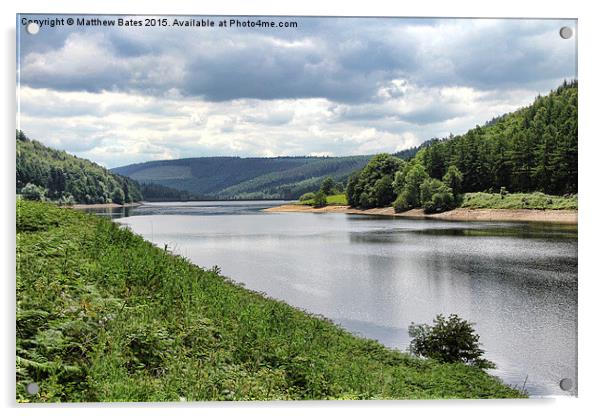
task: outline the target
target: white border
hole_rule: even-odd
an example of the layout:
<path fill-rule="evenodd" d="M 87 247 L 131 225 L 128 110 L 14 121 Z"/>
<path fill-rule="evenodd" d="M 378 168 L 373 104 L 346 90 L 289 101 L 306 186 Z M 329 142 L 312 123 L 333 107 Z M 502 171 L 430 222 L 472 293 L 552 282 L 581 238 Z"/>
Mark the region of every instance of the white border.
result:
<path fill-rule="evenodd" d="M 162 415 L 176 411 L 183 414 L 215 413 L 238 414 L 242 412 L 259 415 L 270 414 L 305 415 L 310 412 L 321 414 L 343 412 L 347 415 L 362 414 L 373 411 L 383 414 L 398 414 L 405 411 L 423 414 L 504 414 L 527 411 L 531 414 L 566 414 L 570 412 L 585 412 L 595 408 L 600 378 L 599 337 L 596 330 L 600 327 L 598 301 L 601 291 L 599 266 L 595 261 L 601 247 L 595 235 L 601 230 L 595 214 L 602 208 L 599 166 L 602 153 L 600 142 L 600 102 L 602 98 L 599 78 L 602 73 L 599 49 L 602 22 L 591 1 L 564 1 L 528 2 L 524 0 L 507 0 L 503 2 L 464 0 L 401 2 L 370 0 L 365 2 L 308 0 L 294 2 L 257 0 L 251 1 L 221 1 L 208 3 L 180 0 L 155 0 L 137 1 L 111 0 L 95 1 L 60 0 L 46 1 L 24 0 L 5 0 L 0 3 L 4 52 L 2 70 L 2 123 L 4 134 L 2 142 L 2 175 L 4 195 L 2 206 L 2 263 L 5 267 L 2 282 L 2 331 L 0 377 L 2 404 L 9 414 L 43 414 L 82 415 L 82 406 L 70 405 L 62 407 L 14 407 L 14 307 L 15 239 L 14 235 L 15 167 L 14 133 L 15 125 L 15 13 L 112 13 L 135 14 L 214 14 L 370 16 L 489 17 L 524 17 L 579 18 L 579 189 L 580 223 L 579 234 L 579 399 L 566 398 L 522 401 L 430 401 L 398 402 L 300 402 L 224 404 L 214 403 L 171 407 L 163 404 L 145 405 L 113 405 L 100 407 L 93 405 L 84 406 L 86 415 L 99 415 L 122 410 L 132 415 Z"/>

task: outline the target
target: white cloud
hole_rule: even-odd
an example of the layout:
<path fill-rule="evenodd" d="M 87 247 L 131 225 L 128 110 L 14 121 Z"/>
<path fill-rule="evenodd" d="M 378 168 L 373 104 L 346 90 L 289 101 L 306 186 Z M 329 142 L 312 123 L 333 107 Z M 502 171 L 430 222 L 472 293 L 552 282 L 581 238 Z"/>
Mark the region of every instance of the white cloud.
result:
<path fill-rule="evenodd" d="M 248 99 L 220 102 L 208 102 L 188 97 L 166 98 L 119 92 L 65 92 L 27 87 L 21 87 L 21 128 L 31 136 L 51 145 L 100 162 L 110 167 L 139 161 L 217 155 L 268 156 L 297 155 L 351 155 L 398 151 L 417 145 L 428 138 L 446 136 L 451 132 L 460 133 L 495 116 L 529 103 L 535 95 L 535 91 L 485 92 L 465 87 L 420 88 L 407 82 L 396 82 L 392 85 L 403 89 L 403 94 L 394 94 L 371 104 L 340 104 L 324 99 L 257 100 Z M 422 117 L 431 121 L 422 123 Z"/>

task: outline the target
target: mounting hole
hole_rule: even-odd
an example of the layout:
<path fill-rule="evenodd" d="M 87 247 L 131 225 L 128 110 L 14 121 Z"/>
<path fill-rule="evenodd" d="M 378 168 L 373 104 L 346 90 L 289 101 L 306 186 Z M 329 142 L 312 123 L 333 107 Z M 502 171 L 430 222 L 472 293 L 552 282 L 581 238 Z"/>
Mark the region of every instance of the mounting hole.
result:
<path fill-rule="evenodd" d="M 29 34 L 34 35 L 38 33 L 40 29 L 40 27 L 37 23 L 33 22 L 29 22 L 26 26 L 26 30 Z"/>
<path fill-rule="evenodd" d="M 29 395 L 34 395 L 38 394 L 39 390 L 39 387 L 37 383 L 29 383 L 26 388 L 27 391 Z"/>
<path fill-rule="evenodd" d="M 559 384 L 561 389 L 564 391 L 569 391 L 572 389 L 573 385 L 573 383 L 571 379 L 569 378 L 563 378 L 560 382 Z"/>
<path fill-rule="evenodd" d="M 573 32 L 572 28 L 565 26 L 561 28 L 559 32 L 561 38 L 566 39 L 572 38 Z"/>

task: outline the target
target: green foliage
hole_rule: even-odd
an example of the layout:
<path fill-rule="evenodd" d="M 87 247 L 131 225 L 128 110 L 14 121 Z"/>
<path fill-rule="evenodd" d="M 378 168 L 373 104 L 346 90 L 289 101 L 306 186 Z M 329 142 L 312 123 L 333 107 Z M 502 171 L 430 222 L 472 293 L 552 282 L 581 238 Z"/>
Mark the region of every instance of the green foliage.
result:
<path fill-rule="evenodd" d="M 408 197 L 407 193 L 403 192 L 397 196 L 397 197 L 393 203 L 393 207 L 395 212 L 404 212 L 413 208 L 408 199 Z"/>
<path fill-rule="evenodd" d="M 111 199 L 113 203 L 121 204 L 125 203 L 125 196 L 123 190 L 119 188 L 116 188 L 111 195 Z"/>
<path fill-rule="evenodd" d="M 441 181 L 433 178 L 429 178 L 424 180 L 420 187 L 420 201 L 422 206 L 427 214 L 445 211 L 455 208 L 455 198 L 451 188 Z"/>
<path fill-rule="evenodd" d="M 471 366 L 419 359 L 355 336 L 322 318 L 309 315 L 282 302 L 270 299 L 233 283 L 219 274 L 219 269 L 202 269 L 105 219 L 43 203 L 18 200 L 17 205 L 16 345 L 16 393 L 18 401 L 48 402 L 83 401 L 156 401 L 346 399 L 465 398 L 524 397 L 523 393 L 503 385 L 495 378 Z M 41 391 L 32 397 L 26 393 L 26 385 L 37 382 Z"/>
<path fill-rule="evenodd" d="M 398 158 L 387 154 L 380 154 L 373 157 L 367 165 L 358 173 L 350 177 L 346 191 L 347 198 L 350 205 L 354 207 L 364 208 L 383 207 L 391 204 L 395 198 L 395 192 L 393 186 L 393 179 L 396 172 L 404 167 L 405 162 Z"/>
<path fill-rule="evenodd" d="M 22 197 L 27 200 L 41 201 L 45 198 L 46 191 L 44 188 L 31 183 L 28 183 L 22 188 L 21 193 Z"/>
<path fill-rule="evenodd" d="M 412 147 L 392 154 L 394 156 L 404 160 L 409 160 L 415 157 L 418 152 L 422 149 L 427 147 L 441 139 L 434 138 L 425 141 L 418 146 Z"/>
<path fill-rule="evenodd" d="M 415 157 L 425 168 L 430 177 L 441 179 L 451 166 L 456 166 L 462 174 L 461 188 L 452 187 L 454 194 L 504 188 L 513 193 L 538 191 L 555 195 L 572 194 L 577 193 L 577 125 L 578 87 L 577 80 L 569 83 L 565 82 L 557 89 L 544 97 L 537 97 L 533 104 L 517 111 L 496 118 L 483 127 L 479 126 L 462 135 L 443 140 L 434 141 L 428 146 L 418 151 Z"/>
<path fill-rule="evenodd" d="M 332 195 L 326 196 L 326 205 L 331 205 L 344 206 L 348 205 L 347 199 L 345 194 L 335 194 L 337 195 Z M 313 207 L 314 201 L 314 194 L 311 194 L 313 198 L 302 200 L 304 201 L 299 200 L 299 203 L 303 205 L 312 205 Z"/>
<path fill-rule="evenodd" d="M 421 192 L 420 188 L 422 184 L 428 177 L 425 168 L 419 163 L 411 163 L 405 165 L 403 169 L 396 173 L 394 184 L 394 188 L 398 190 L 398 195 L 393 205 L 396 212 L 401 212 L 409 209 L 421 207 L 422 206 L 421 197 Z"/>
<path fill-rule="evenodd" d="M 311 192 L 310 192 L 302 195 L 299 199 L 300 202 L 307 202 L 313 200 L 314 196 L 315 198 L 315 193 Z"/>
<path fill-rule="evenodd" d="M 458 196 L 460 194 L 462 183 L 463 175 L 455 165 L 450 165 L 447 170 L 447 171 L 443 177 L 443 182 L 451 189 L 454 196 Z"/>
<path fill-rule="evenodd" d="M 475 209 L 481 208 L 486 209 L 546 209 L 550 210 L 573 209 L 578 209 L 578 199 L 577 195 L 564 196 L 548 195 L 540 192 L 528 193 L 518 193 L 512 194 L 501 192 L 498 194 L 479 192 L 477 193 L 467 193 L 463 195 L 461 207 Z"/>
<path fill-rule="evenodd" d="M 371 156 L 352 156 L 350 157 L 287 157 L 265 158 L 210 157 L 148 162 L 120 167 L 112 170 L 116 173 L 130 177 L 142 183 L 153 183 L 188 192 L 204 199 L 295 199 L 307 192 L 314 192 L 319 189 L 325 178 L 330 177 L 336 182 L 346 181 L 352 172 L 364 167 Z"/>
<path fill-rule="evenodd" d="M 154 201 L 187 201 L 202 200 L 203 198 L 187 191 L 179 190 L 154 183 L 141 183 L 139 185 L 142 196 L 145 201 L 153 202 Z"/>
<path fill-rule="evenodd" d="M 320 188 L 320 192 L 322 192 L 326 196 L 334 194 L 335 182 L 332 177 L 328 176 L 322 182 Z"/>
<path fill-rule="evenodd" d="M 75 204 L 76 202 L 72 195 L 71 194 L 67 192 L 63 192 L 57 202 L 59 206 L 70 206 Z"/>
<path fill-rule="evenodd" d="M 315 208 L 319 208 L 323 207 L 327 205 L 327 199 L 326 194 L 321 191 L 319 191 L 314 195 L 313 202 L 312 206 Z"/>
<path fill-rule="evenodd" d="M 16 184 L 17 192 L 23 194 L 25 186 L 32 184 L 43 189 L 49 199 L 63 203 L 73 201 L 86 204 L 110 202 L 115 194 L 122 202 L 129 202 L 138 201 L 142 199 L 137 183 L 130 179 L 112 173 L 100 166 L 90 161 L 73 156 L 63 151 L 54 150 L 34 140 L 29 140 L 23 132 L 17 130 L 16 137 L 16 149 L 17 153 L 16 168 Z"/>
<path fill-rule="evenodd" d="M 577 81 L 565 83 L 546 97 L 538 97 L 532 105 L 510 114 L 495 118 L 483 127 L 478 126 L 461 136 L 451 136 L 446 139 L 431 139 L 403 156 L 416 155 L 408 162 L 403 162 L 393 174 L 392 190 L 387 184 L 366 181 L 364 174 L 368 167 L 350 176 L 347 189 L 347 196 L 351 205 L 364 208 L 383 206 L 383 200 L 394 199 L 393 206 L 397 213 L 422 206 L 428 214 L 455 208 L 462 200 L 462 193 L 491 189 L 500 189 L 499 199 L 504 199 L 508 189 L 514 193 L 540 191 L 552 194 L 572 194 L 577 192 Z M 462 206 L 471 207 L 519 208 L 576 206 L 576 196 L 573 203 L 561 203 L 546 197 L 546 204 L 532 196 L 524 196 L 517 205 L 516 198 L 503 204 L 487 201 L 469 196 Z M 386 198 L 377 198 L 386 191 Z"/>
<path fill-rule="evenodd" d="M 409 333 L 412 338 L 409 349 L 411 353 L 421 357 L 431 358 L 446 363 L 462 363 L 484 369 L 489 368 L 495 368 L 495 364 L 483 358 L 484 352 L 480 347 L 479 340 L 479 335 L 475 333 L 472 323 L 462 319 L 455 313 L 446 318 L 442 315 L 438 315 L 433 321 L 433 326 L 425 324 L 419 325 L 412 323 L 409 328 Z"/>

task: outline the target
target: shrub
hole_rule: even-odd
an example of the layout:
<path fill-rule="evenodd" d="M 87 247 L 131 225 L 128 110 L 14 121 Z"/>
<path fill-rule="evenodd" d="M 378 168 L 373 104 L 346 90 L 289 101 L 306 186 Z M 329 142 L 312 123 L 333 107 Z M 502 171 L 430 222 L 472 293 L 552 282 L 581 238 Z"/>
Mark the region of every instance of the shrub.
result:
<path fill-rule="evenodd" d="M 407 197 L 407 193 L 403 190 L 402 192 L 396 199 L 393 204 L 393 209 L 394 207 L 395 212 L 403 212 L 408 210 L 412 208 L 412 207 L 408 202 Z"/>
<path fill-rule="evenodd" d="M 300 202 L 303 202 L 308 201 L 314 199 L 315 195 L 313 192 L 309 192 L 302 195 L 299 199 Z"/>
<path fill-rule="evenodd" d="M 455 208 L 455 198 L 451 188 L 439 180 L 431 178 L 426 178 L 420 186 L 420 198 L 423 207 L 426 213 L 440 212 Z"/>
<path fill-rule="evenodd" d="M 442 315 L 438 315 L 433 321 L 433 326 L 425 324 L 417 325 L 412 323 L 409 328 L 409 335 L 413 338 L 410 343 L 409 350 L 413 354 L 422 357 L 434 359 L 441 362 L 450 363 L 463 363 L 483 369 L 496 367 L 494 363 L 483 358 L 484 350 L 480 349 L 479 335 L 475 333 L 473 326 L 474 324 L 462 319 L 455 313 L 446 318 Z"/>
<path fill-rule="evenodd" d="M 74 197 L 70 193 L 66 192 L 62 194 L 58 201 L 58 204 L 61 205 L 65 205 L 69 206 L 74 205 L 76 201 L 75 201 Z"/>
<path fill-rule="evenodd" d="M 45 193 L 45 189 L 34 184 L 28 183 L 22 188 L 21 193 L 23 198 L 27 200 L 32 200 L 39 201 L 44 200 Z"/>
<path fill-rule="evenodd" d="M 427 214 L 446 211 L 452 209 L 456 206 L 456 200 L 451 192 L 437 192 L 433 194 L 431 200 L 426 202 L 423 204 L 424 210 Z"/>
<path fill-rule="evenodd" d="M 319 191 L 315 195 L 313 199 L 313 205 L 311 205 L 315 208 L 319 208 L 323 207 L 327 205 L 327 200 L 326 196 L 323 192 Z"/>

